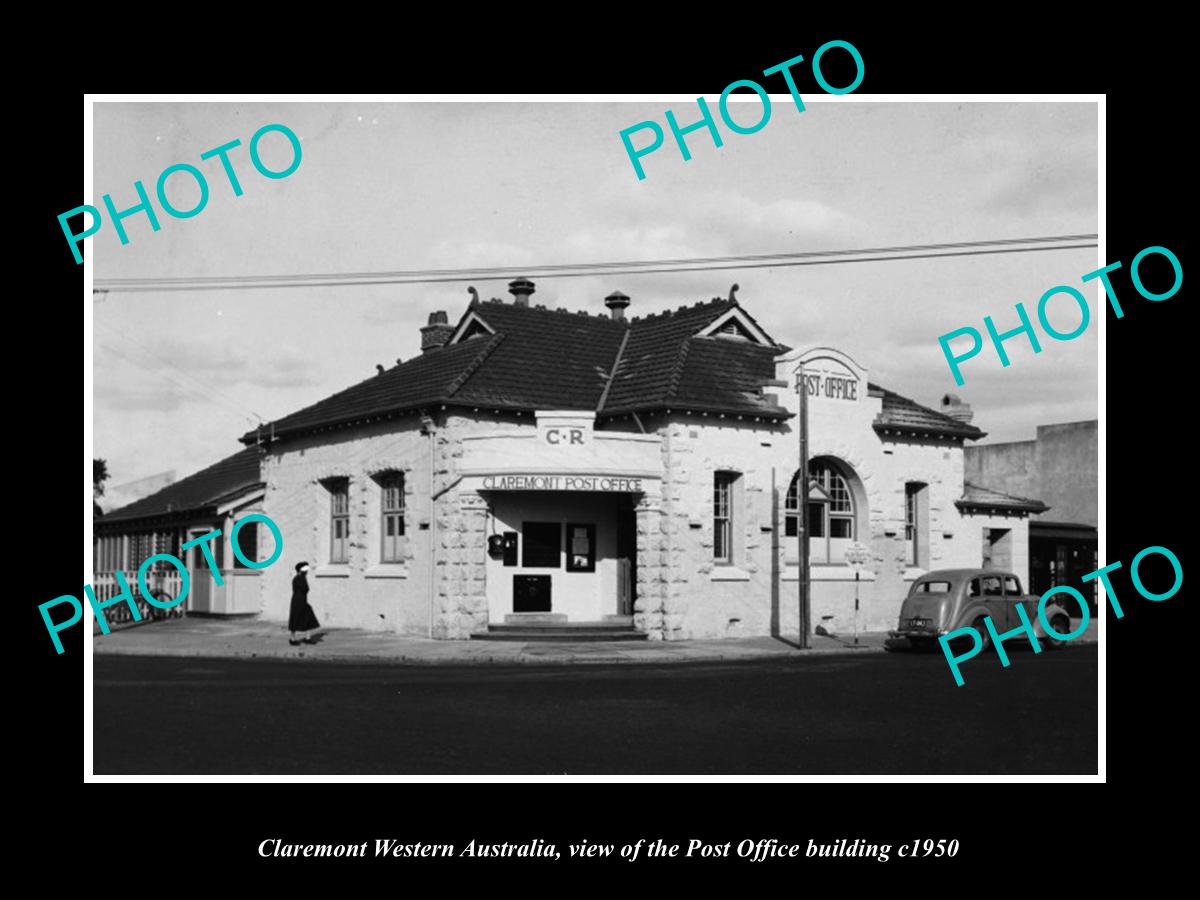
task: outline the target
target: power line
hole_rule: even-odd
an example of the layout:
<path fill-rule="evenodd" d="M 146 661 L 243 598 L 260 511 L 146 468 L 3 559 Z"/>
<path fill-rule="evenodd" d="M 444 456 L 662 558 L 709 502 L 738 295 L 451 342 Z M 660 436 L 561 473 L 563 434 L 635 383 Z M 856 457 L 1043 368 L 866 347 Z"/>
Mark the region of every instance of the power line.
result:
<path fill-rule="evenodd" d="M 181 291 L 418 284 L 497 279 L 516 274 L 545 278 L 587 277 L 603 274 L 662 274 L 686 272 L 891 261 L 1093 248 L 1097 246 L 1097 234 L 1082 234 L 889 247 L 657 260 L 623 261 L 535 266 L 290 275 L 270 275 L 95 279 L 95 291 Z"/>
<path fill-rule="evenodd" d="M 244 411 L 213 395 L 204 393 L 172 376 L 169 372 L 158 369 L 144 362 L 130 357 L 108 344 L 97 342 L 97 345 L 121 359 L 147 371 L 154 375 L 166 378 L 184 391 L 200 399 L 223 406 L 228 410 L 236 413 L 238 417 L 250 420 L 255 425 L 261 424 L 261 417 L 257 423 L 251 418 L 245 415 Z"/>
<path fill-rule="evenodd" d="M 138 346 L 137 351 L 156 360 L 161 364 L 169 367 L 191 383 L 193 392 L 212 399 L 218 399 L 223 398 L 227 407 L 238 410 L 240 415 L 258 423 L 262 423 L 263 419 L 261 415 L 241 405 L 237 400 L 211 386 L 198 381 L 170 361 L 144 347 Z M 103 330 L 124 341 L 125 335 L 118 330 L 95 319 L 95 324 L 100 325 Z M 142 364 L 142 367 L 153 373 L 158 374 L 152 367 Z M 118 353 L 115 349 L 108 345 L 102 345 L 111 352 Z M 196 388 L 197 384 L 204 389 L 201 391 Z M 128 361 L 138 363 L 123 356 Z"/>

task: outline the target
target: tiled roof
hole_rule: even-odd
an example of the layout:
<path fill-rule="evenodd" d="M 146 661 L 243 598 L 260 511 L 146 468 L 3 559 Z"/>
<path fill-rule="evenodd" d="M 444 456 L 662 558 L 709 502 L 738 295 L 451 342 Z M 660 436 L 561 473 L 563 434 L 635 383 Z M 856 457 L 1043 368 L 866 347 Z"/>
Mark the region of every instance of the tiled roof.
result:
<path fill-rule="evenodd" d="M 987 434 L 971 424 L 961 422 L 936 411 L 920 405 L 914 401 L 874 384 L 869 384 L 868 389 L 874 395 L 882 396 L 883 400 L 881 413 L 875 419 L 874 426 L 877 431 L 892 430 L 928 435 L 934 434 L 976 439 L 983 438 Z"/>
<path fill-rule="evenodd" d="M 1038 513 L 1051 509 L 1040 500 L 1019 497 L 970 483 L 964 482 L 964 496 L 955 502 L 960 509 L 991 509 L 1007 511 Z"/>
<path fill-rule="evenodd" d="M 759 385 L 774 378 L 774 357 L 780 349 L 729 338 L 699 338 L 694 335 L 737 304 L 719 298 L 673 311 L 627 320 L 495 301 L 471 304 L 470 311 L 494 332 L 425 353 L 241 437 L 249 444 L 261 436 L 281 437 L 437 404 L 514 409 L 592 409 L 603 415 L 676 406 L 680 408 L 786 418 L 787 411 L 761 398 Z"/>
<path fill-rule="evenodd" d="M 474 306 L 474 312 L 505 339 L 452 396 L 455 403 L 527 409 L 596 409 L 628 326 L 609 317 L 496 302 L 485 302 Z M 425 355 L 438 356 L 452 347 Z"/>
<path fill-rule="evenodd" d="M 665 407 L 716 411 L 774 417 L 787 417 L 787 411 L 762 399 L 759 389 L 763 382 L 774 379 L 774 358 L 780 348 L 720 337 L 698 337 L 694 336 L 738 304 L 717 297 L 711 301 L 633 320 L 613 383 L 601 412 L 610 414 Z"/>
<path fill-rule="evenodd" d="M 97 527 L 120 521 L 166 515 L 181 516 L 188 514 L 201 515 L 211 510 L 223 500 L 263 483 L 260 466 L 261 454 L 257 446 L 251 446 L 202 470 L 184 478 L 148 496 L 108 513 L 96 520 Z"/>
<path fill-rule="evenodd" d="M 505 341 L 502 335 L 475 338 L 413 358 L 316 403 L 242 436 L 241 441 L 248 443 L 256 440 L 259 435 L 280 437 L 290 433 L 299 433 L 330 425 L 365 419 L 386 413 L 442 402 L 471 377 L 488 355 Z"/>

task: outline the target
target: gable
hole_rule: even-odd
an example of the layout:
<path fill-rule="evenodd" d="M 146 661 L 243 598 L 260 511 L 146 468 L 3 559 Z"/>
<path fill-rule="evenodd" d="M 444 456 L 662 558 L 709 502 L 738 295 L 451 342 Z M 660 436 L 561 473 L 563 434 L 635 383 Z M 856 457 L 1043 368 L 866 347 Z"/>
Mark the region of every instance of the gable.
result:
<path fill-rule="evenodd" d="M 769 337 L 745 311 L 735 305 L 699 331 L 696 337 L 716 337 L 746 341 L 763 346 L 775 346 L 775 342 Z"/>
<path fill-rule="evenodd" d="M 471 310 L 462 320 L 445 346 L 450 346 L 475 337 L 495 335 L 495 331 L 476 311 Z"/>

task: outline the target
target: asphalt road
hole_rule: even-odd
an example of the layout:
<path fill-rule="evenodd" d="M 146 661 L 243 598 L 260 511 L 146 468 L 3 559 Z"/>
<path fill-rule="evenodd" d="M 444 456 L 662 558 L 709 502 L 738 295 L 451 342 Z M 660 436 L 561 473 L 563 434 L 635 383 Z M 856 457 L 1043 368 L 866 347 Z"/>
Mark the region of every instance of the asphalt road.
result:
<path fill-rule="evenodd" d="M 423 667 L 216 659 L 97 656 L 94 661 L 94 757 L 96 774 L 860 774 L 1095 774 L 1097 767 L 1097 648 L 1092 644 L 1043 653 L 1013 652 L 1006 670 L 993 655 L 963 664 L 964 687 L 956 687 L 942 655 L 864 654 L 746 663 L 549 667 Z"/>

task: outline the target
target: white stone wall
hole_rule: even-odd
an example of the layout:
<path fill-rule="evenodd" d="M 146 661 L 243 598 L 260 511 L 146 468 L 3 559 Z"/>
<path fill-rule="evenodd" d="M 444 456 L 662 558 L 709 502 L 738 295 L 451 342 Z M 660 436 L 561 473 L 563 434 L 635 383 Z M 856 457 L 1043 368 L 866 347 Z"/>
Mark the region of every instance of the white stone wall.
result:
<path fill-rule="evenodd" d="M 662 610 L 661 632 L 664 639 L 707 638 L 743 635 L 794 634 L 798 623 L 797 542 L 784 536 L 784 497 L 797 467 L 799 452 L 794 420 L 782 426 L 707 417 L 677 415 L 657 428 L 663 437 L 664 474 L 660 553 L 671 563 Z M 887 440 L 871 427 L 880 401 L 876 398 L 865 410 L 837 415 L 824 411 L 810 415 L 809 458 L 833 457 L 849 474 L 856 507 L 857 540 L 870 548 L 873 557 L 860 574 L 857 626 L 860 631 L 894 629 L 902 601 L 912 580 L 926 570 L 908 566 L 904 524 L 906 482 L 925 482 L 929 489 L 929 569 L 980 565 L 983 528 L 999 524 L 980 516 L 964 520 L 954 503 L 962 494 L 962 447 L 950 441 Z M 838 634 L 849 634 L 855 627 L 855 583 L 852 568 L 840 562 L 812 565 L 812 622 Z M 715 470 L 739 472 L 741 490 L 735 492 L 733 565 L 714 564 L 713 479 Z M 1024 527 L 1024 520 L 1008 518 L 999 527 Z"/>
<path fill-rule="evenodd" d="M 536 427 L 534 417 L 466 410 L 439 414 L 434 437 L 425 436 L 415 416 L 278 443 L 265 460 L 263 511 L 279 525 L 285 542 L 283 557 L 262 574 L 263 617 L 286 622 L 294 563 L 304 558 L 312 564 L 310 601 L 323 624 L 463 640 L 488 625 L 490 596 L 494 620 L 502 613 L 500 597 L 512 573 L 486 556 L 489 516 L 486 498 L 462 479 L 463 438 L 470 435 L 531 433 Z M 637 502 L 637 592 L 634 623 L 655 641 L 797 633 L 796 541 L 784 537 L 784 497 L 797 466 L 796 419 L 781 423 L 676 413 L 642 420 L 661 439 L 662 495 L 647 491 Z M 954 441 L 879 435 L 873 427 L 881 399 L 861 396 L 857 402 L 813 404 L 810 409 L 810 457 L 831 456 L 850 472 L 857 510 L 857 538 L 873 552 L 860 580 L 857 625 L 863 631 L 893 628 L 909 584 L 921 571 L 907 565 L 904 532 L 904 483 L 917 480 L 929 485 L 929 551 L 931 568 L 980 565 L 984 527 L 1013 528 L 1014 570 L 1027 581 L 1027 519 L 961 515 L 953 502 L 962 495 L 963 451 Z M 850 567 L 838 563 L 813 566 L 812 621 L 837 634 L 849 634 L 855 626 L 855 584 Z M 380 564 L 380 486 L 370 476 L 394 468 L 406 475 L 406 542 L 402 565 Z M 737 472 L 732 565 L 715 565 L 713 558 L 713 472 Z M 335 476 L 350 477 L 350 560 L 345 566 L 329 564 L 330 495 L 320 480 Z M 604 423 L 605 431 L 636 430 L 632 423 Z M 795 407 L 797 395 L 781 388 L 780 402 Z"/>
<path fill-rule="evenodd" d="M 284 545 L 283 557 L 263 573 L 263 618 L 287 622 L 295 564 L 303 559 L 311 564 L 309 601 L 323 626 L 351 627 L 427 636 L 430 627 L 429 558 L 430 551 L 429 438 L 421 434 L 419 418 L 411 416 L 360 428 L 336 431 L 284 441 L 274 446 L 264 461 L 264 478 L 268 486 L 262 509 L 280 528 Z M 391 468 L 405 474 L 405 529 L 403 563 L 381 564 L 381 488 L 372 476 Z M 350 533 L 347 565 L 330 563 L 330 495 L 321 479 L 348 476 Z"/>

